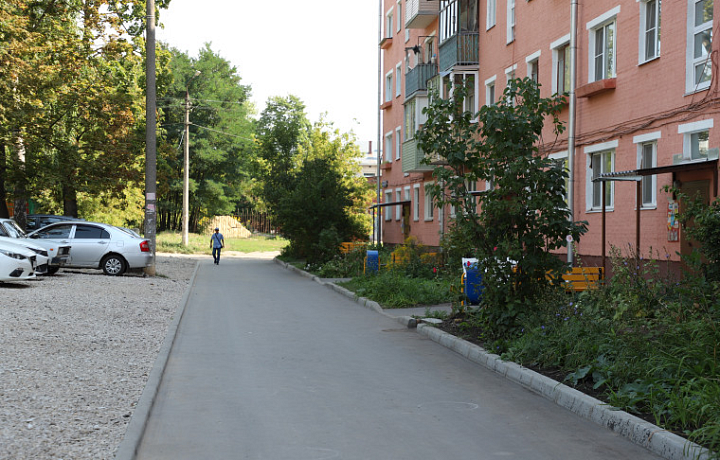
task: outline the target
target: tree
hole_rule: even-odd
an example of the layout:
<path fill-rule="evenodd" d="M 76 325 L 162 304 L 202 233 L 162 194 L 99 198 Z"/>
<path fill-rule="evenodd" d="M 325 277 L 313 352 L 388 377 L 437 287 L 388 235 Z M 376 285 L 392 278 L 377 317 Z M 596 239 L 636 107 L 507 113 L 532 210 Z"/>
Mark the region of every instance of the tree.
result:
<path fill-rule="evenodd" d="M 163 108 L 162 124 L 166 129 L 159 152 L 158 171 L 159 183 L 159 227 L 165 229 L 179 229 L 182 206 L 183 174 L 184 160 L 181 145 L 184 140 L 185 92 L 189 90 L 191 100 L 190 131 L 190 228 L 197 232 L 199 222 L 204 217 L 231 213 L 248 200 L 247 191 L 249 187 L 255 147 L 253 140 L 254 125 L 251 117 L 254 109 L 249 100 L 251 90 L 249 86 L 241 84 L 242 80 L 236 67 L 216 53 L 207 44 L 200 50 L 197 59 L 175 49 L 171 50 L 171 61 L 172 77 L 166 89 L 160 96 Z M 193 78 L 196 71 L 201 71 L 197 77 Z"/>
<path fill-rule="evenodd" d="M 500 101 L 496 104 L 482 107 L 478 115 L 462 110 L 466 91 L 462 86 L 455 87 L 452 100 L 435 99 L 426 110 L 428 121 L 418 135 L 422 150 L 438 156 L 447 164 L 435 168 L 433 174 L 437 182 L 431 192 L 438 205 L 451 205 L 457 209 L 455 222 L 445 243 L 464 255 L 478 257 L 485 277 L 483 299 L 488 319 L 509 333 L 516 327 L 518 319 L 547 284 L 554 281 L 545 275 L 554 273 L 556 281 L 566 269 L 566 264 L 551 252 L 565 246 L 568 234 L 576 240 L 587 230 L 585 222 L 573 222 L 565 198 L 565 183 L 567 176 L 563 166 L 540 153 L 543 129 L 549 117 L 555 137 L 562 132 L 563 126 L 558 117 L 564 97 L 541 98 L 537 83 L 527 79 L 510 81 Z M 493 185 L 486 190 L 469 195 L 467 184 L 479 180 Z"/>

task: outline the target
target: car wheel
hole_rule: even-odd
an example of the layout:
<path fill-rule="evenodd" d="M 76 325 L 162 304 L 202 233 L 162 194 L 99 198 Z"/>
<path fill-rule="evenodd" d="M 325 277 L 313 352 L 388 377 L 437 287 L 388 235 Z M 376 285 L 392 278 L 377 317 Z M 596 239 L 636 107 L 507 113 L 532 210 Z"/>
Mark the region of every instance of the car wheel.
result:
<path fill-rule="evenodd" d="M 108 255 L 103 258 L 101 262 L 101 267 L 103 271 L 106 275 L 113 276 L 120 275 L 125 272 L 126 268 L 126 263 L 124 259 L 120 256 L 116 255 Z"/>

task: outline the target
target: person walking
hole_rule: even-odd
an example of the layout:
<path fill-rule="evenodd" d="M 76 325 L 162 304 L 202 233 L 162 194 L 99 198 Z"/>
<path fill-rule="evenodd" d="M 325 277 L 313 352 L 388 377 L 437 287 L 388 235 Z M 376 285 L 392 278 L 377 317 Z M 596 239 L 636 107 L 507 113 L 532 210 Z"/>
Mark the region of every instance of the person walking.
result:
<path fill-rule="evenodd" d="M 221 250 L 224 246 L 224 239 L 223 235 L 219 232 L 219 228 L 216 227 L 211 237 L 211 243 L 213 259 L 215 264 L 218 265 L 219 263 Z"/>

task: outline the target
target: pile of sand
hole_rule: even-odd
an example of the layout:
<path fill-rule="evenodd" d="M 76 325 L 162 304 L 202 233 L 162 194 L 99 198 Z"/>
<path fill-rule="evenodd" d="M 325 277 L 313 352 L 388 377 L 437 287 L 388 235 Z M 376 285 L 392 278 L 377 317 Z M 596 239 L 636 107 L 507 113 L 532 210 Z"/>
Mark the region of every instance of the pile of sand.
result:
<path fill-rule="evenodd" d="M 207 225 L 206 232 L 209 234 L 213 232 L 215 228 L 219 228 L 225 239 L 226 238 L 248 238 L 253 235 L 248 229 L 241 224 L 238 220 L 231 216 L 214 216 Z"/>

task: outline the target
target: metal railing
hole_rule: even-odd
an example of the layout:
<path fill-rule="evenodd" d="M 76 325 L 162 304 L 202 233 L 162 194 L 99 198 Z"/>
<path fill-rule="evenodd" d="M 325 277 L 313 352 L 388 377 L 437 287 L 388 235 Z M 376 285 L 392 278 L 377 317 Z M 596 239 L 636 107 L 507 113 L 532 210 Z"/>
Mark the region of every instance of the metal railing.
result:
<path fill-rule="evenodd" d="M 461 32 L 461 33 L 450 37 L 439 45 L 439 57 L 440 71 L 445 71 L 449 70 L 455 66 L 464 65 L 479 65 L 479 34 L 476 32 Z"/>
<path fill-rule="evenodd" d="M 406 74 L 405 81 L 406 99 L 410 98 L 413 94 L 419 91 L 426 91 L 428 88 L 427 82 L 438 74 L 437 66 L 434 64 L 418 64 Z"/>

